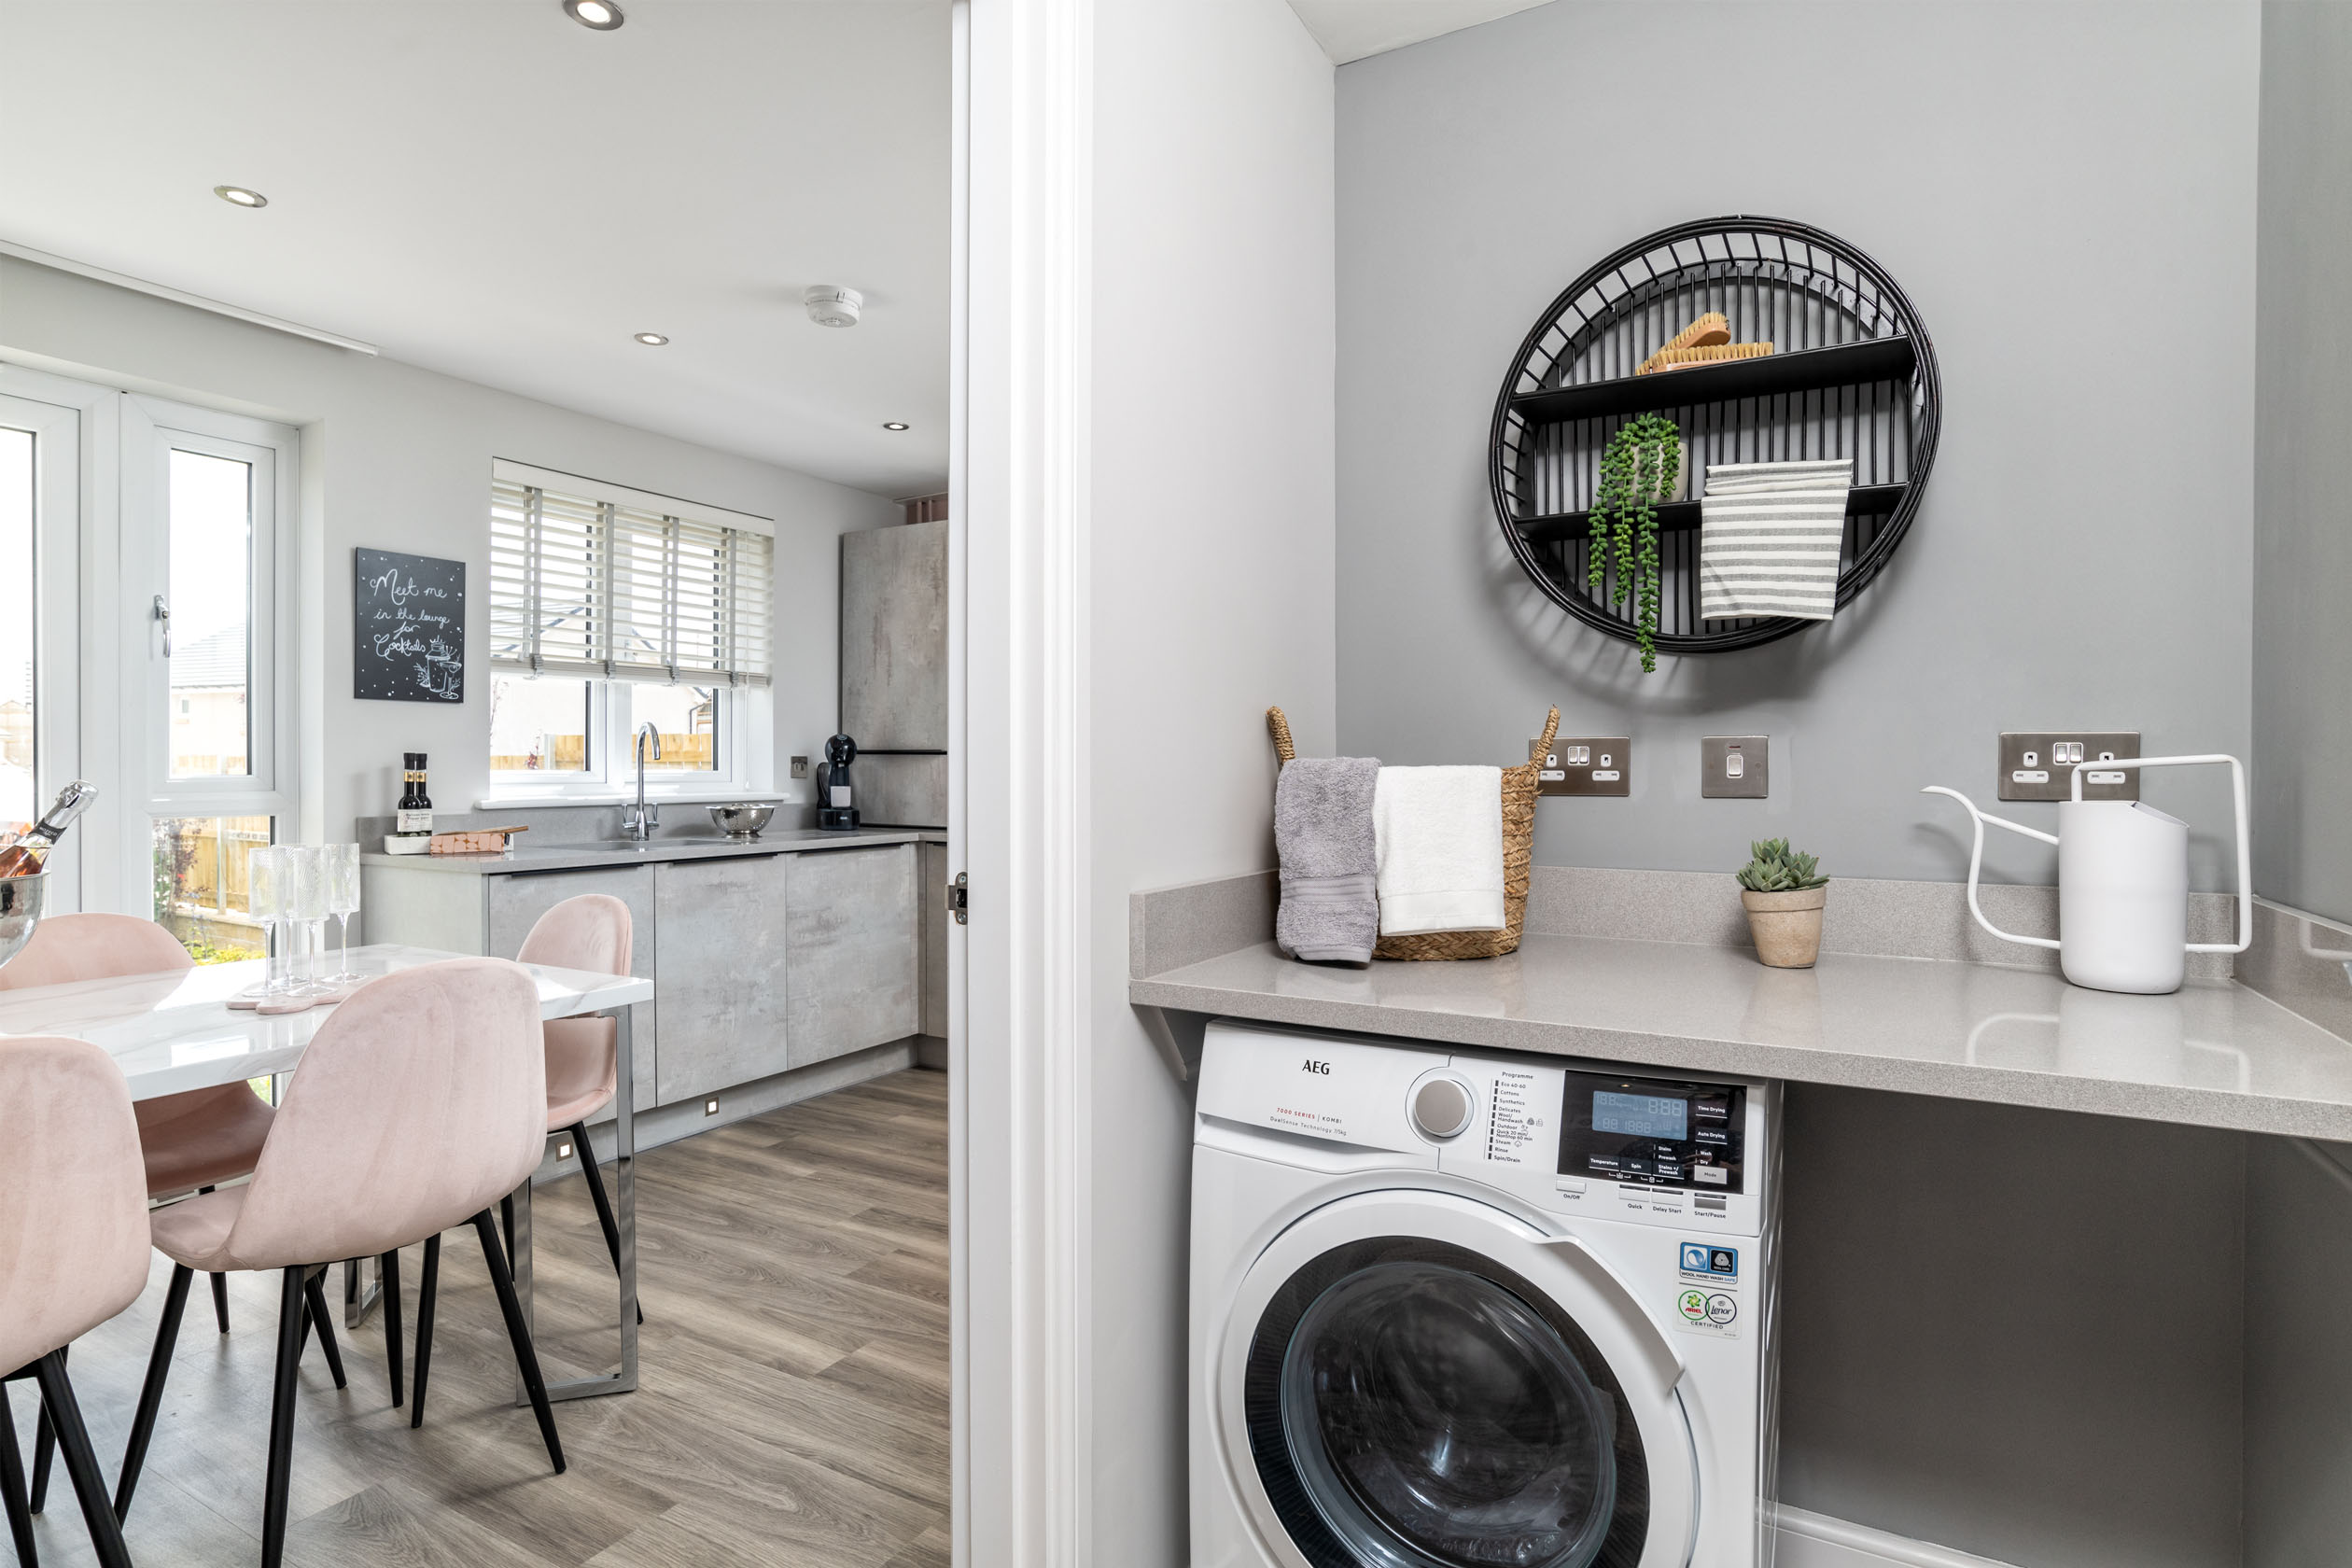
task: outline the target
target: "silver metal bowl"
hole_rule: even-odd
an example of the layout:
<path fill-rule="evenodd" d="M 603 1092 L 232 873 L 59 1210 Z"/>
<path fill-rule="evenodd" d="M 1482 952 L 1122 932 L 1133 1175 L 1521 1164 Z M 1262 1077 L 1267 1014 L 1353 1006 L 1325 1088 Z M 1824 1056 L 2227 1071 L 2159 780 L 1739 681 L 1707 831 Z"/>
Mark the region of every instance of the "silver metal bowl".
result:
<path fill-rule="evenodd" d="M 0 966 L 12 959 L 30 939 L 44 910 L 48 874 L 44 872 L 0 879 Z"/>
<path fill-rule="evenodd" d="M 755 839 L 774 816 L 777 807 L 773 804 L 735 803 L 709 806 L 708 810 L 715 826 L 729 837 L 741 840 Z"/>

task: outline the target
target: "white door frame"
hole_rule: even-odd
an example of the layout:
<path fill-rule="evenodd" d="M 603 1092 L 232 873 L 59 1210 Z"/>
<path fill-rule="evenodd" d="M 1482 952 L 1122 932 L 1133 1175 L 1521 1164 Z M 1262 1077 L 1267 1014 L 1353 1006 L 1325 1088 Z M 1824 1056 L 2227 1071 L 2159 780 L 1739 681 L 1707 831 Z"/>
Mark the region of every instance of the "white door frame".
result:
<path fill-rule="evenodd" d="M 954 1560 L 959 1568 L 1082 1568 L 1087 1549 L 1088 1268 L 1084 1174 L 1089 906 L 1087 551 L 1093 0 L 956 0 L 955 341 L 951 394 L 951 870 L 969 873 L 971 918 L 950 944 L 952 1310 L 954 1342 Z"/>

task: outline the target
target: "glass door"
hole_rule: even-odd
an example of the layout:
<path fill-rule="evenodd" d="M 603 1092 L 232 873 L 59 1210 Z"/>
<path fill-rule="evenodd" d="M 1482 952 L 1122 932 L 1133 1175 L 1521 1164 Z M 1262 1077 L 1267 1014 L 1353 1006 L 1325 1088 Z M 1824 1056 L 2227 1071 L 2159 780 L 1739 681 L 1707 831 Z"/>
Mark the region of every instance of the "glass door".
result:
<path fill-rule="evenodd" d="M 0 366 L 0 839 L 12 839 L 45 810 L 52 795 L 78 774 L 77 546 L 80 535 L 81 410 L 7 392 L 8 388 L 44 379 Z M 53 911 L 80 907 L 81 835 L 73 834 L 49 857 L 48 905 Z"/>

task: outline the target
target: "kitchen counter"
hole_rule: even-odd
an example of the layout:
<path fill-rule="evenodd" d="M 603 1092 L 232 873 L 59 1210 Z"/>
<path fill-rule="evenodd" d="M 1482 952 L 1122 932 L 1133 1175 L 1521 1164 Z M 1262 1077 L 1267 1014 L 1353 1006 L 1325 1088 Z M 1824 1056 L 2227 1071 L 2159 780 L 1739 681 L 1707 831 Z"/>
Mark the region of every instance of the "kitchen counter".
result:
<path fill-rule="evenodd" d="M 502 853 L 455 855 L 390 855 L 379 851 L 362 853 L 364 865 L 465 875 L 497 875 L 625 866 L 670 861 L 721 859 L 914 843 L 946 843 L 946 833 L 937 829 L 875 828 L 844 832 L 805 829 L 771 830 L 754 839 L 737 840 L 717 835 L 657 836 L 641 845 L 609 841 L 531 844 L 525 834 L 512 841 L 514 847 Z"/>
<path fill-rule="evenodd" d="M 1528 934 L 1519 953 L 1502 959 L 1449 962 L 1379 962 L 1365 970 L 1298 964 L 1265 942 L 1130 980 L 1129 1000 L 1140 1006 L 1337 1030 L 1718 1073 L 1750 1075 L 2253 1131 L 2352 1141 L 2352 1043 L 2233 980 L 2193 980 L 2171 997 L 2127 996 L 2081 989 L 2043 970 L 1995 964 L 1825 952 L 1814 970 L 1769 970 L 1743 950 L 1688 943 Z"/>

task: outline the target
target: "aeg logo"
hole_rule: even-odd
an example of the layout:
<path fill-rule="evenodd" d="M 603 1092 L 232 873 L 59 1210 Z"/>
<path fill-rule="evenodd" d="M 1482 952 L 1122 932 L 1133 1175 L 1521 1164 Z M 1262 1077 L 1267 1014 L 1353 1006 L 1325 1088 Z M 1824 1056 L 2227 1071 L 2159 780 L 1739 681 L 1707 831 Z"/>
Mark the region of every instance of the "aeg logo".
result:
<path fill-rule="evenodd" d="M 1302 1071 L 1328 1076 L 1333 1071 L 1329 1062 L 1309 1059 L 1303 1063 Z"/>

